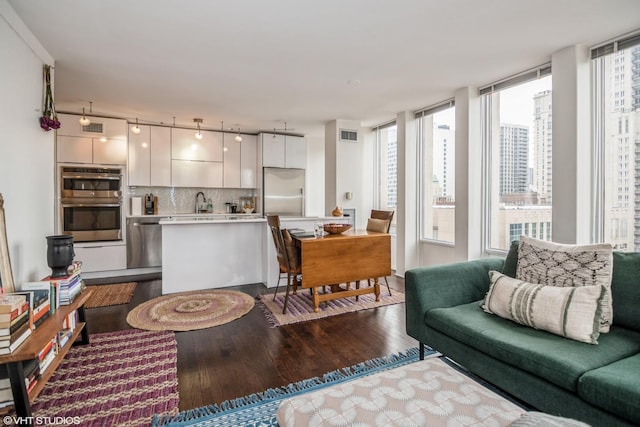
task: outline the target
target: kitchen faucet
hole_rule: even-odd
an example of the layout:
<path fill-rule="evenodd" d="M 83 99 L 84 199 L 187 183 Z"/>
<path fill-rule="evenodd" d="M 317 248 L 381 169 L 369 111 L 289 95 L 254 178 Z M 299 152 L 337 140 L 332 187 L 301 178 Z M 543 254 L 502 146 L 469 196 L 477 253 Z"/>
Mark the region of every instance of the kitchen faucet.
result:
<path fill-rule="evenodd" d="M 203 204 L 204 203 L 206 203 L 206 198 L 203 192 L 201 191 L 196 194 L 195 207 L 195 214 L 200 213 L 199 204 L 198 205 L 199 196 L 202 195 Z"/>

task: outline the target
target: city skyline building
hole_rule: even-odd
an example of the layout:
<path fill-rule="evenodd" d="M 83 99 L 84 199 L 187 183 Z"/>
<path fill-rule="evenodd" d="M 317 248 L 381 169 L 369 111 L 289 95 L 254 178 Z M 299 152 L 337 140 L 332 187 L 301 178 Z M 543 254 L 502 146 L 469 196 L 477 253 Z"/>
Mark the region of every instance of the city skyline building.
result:
<path fill-rule="evenodd" d="M 506 194 L 523 194 L 528 192 L 530 187 L 529 178 L 529 130 L 527 126 L 510 124 L 500 124 L 500 142 L 499 193 L 501 197 Z"/>

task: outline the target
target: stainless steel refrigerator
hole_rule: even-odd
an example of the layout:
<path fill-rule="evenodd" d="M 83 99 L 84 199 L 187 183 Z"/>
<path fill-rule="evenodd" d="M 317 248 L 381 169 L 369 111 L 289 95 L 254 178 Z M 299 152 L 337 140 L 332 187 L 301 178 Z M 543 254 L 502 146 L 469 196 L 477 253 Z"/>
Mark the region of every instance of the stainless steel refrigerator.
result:
<path fill-rule="evenodd" d="M 263 170 L 263 196 L 264 208 L 263 212 L 266 214 L 276 214 L 281 216 L 296 217 L 303 217 L 305 212 L 305 169 L 277 168 L 273 168 L 265 167 Z"/>

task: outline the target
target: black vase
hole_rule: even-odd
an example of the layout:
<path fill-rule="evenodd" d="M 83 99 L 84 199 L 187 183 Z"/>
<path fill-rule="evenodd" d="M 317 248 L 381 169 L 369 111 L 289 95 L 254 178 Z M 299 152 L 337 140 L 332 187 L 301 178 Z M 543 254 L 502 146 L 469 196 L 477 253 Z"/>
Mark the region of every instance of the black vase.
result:
<path fill-rule="evenodd" d="M 47 251 L 47 258 L 48 266 L 52 269 L 51 278 L 58 278 L 68 276 L 68 268 L 72 263 L 75 255 L 73 245 L 73 236 L 62 235 L 46 236 L 48 246 Z"/>

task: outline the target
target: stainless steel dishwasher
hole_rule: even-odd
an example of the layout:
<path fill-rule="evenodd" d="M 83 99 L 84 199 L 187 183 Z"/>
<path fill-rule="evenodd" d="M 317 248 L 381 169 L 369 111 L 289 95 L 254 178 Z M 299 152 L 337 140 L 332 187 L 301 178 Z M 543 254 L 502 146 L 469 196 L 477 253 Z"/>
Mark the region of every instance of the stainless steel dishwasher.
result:
<path fill-rule="evenodd" d="M 162 231 L 159 222 L 162 218 L 156 217 L 144 218 L 146 217 L 136 217 L 132 218 L 127 218 L 127 268 L 154 267 L 158 267 L 162 265 Z"/>

